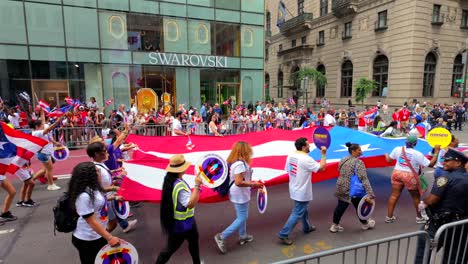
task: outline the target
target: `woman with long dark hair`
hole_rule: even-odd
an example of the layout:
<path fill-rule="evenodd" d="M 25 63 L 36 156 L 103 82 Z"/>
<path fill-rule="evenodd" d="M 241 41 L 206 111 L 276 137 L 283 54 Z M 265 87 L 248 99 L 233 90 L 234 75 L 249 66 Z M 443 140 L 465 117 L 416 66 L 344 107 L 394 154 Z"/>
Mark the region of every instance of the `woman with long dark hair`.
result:
<path fill-rule="evenodd" d="M 397 135 L 397 130 L 398 122 L 394 121 L 393 121 L 382 130 L 384 131 L 383 133 L 378 136 L 380 137 L 393 137 Z"/>
<path fill-rule="evenodd" d="M 194 207 L 197 205 L 202 181 L 199 175 L 196 175 L 194 189 L 191 191 L 187 182 L 182 178 L 191 163 L 186 161 L 183 155 L 179 154 L 170 157 L 170 162 L 166 169 L 167 173 L 164 179 L 160 209 L 160 215 L 162 230 L 168 235 L 167 240 L 167 246 L 159 255 L 156 263 L 164 263 L 168 262 L 173 253 L 180 247 L 185 240 L 188 240 L 189 251 L 192 257 L 193 263 L 200 264 L 199 241 L 199 237 L 194 215 Z"/>
<path fill-rule="evenodd" d="M 94 163 L 92 162 L 83 162 L 74 167 L 68 188 L 68 193 L 70 196 L 70 201 L 79 216 L 76 229 L 73 231 L 72 242 L 79 252 L 80 260 L 82 264 L 93 264 L 97 254 L 101 248 L 107 244 L 113 246 L 117 246 L 120 242 L 119 238 L 111 235 L 106 229 L 108 219 L 107 214 L 106 197 L 104 189 L 101 187 L 99 178 L 101 177 Z"/>
<path fill-rule="evenodd" d="M 366 191 L 372 198 L 374 198 L 374 194 L 368 178 L 365 165 L 363 161 L 358 158 L 363 154 L 359 144 L 347 142 L 346 145 L 350 155 L 340 160 L 338 167 L 340 174 L 337 180 L 336 187 L 336 191 L 335 195 L 338 199 L 338 203 L 334 211 L 333 218 L 333 223 L 330 228 L 329 231 L 333 233 L 344 231 L 344 228 L 339 224 L 342 217 L 351 202 L 356 210 L 362 197 L 351 197 L 350 194 L 351 176 L 356 172 L 358 177 Z M 375 225 L 375 220 L 371 219 L 366 220 L 360 220 L 363 230 L 373 229 Z"/>

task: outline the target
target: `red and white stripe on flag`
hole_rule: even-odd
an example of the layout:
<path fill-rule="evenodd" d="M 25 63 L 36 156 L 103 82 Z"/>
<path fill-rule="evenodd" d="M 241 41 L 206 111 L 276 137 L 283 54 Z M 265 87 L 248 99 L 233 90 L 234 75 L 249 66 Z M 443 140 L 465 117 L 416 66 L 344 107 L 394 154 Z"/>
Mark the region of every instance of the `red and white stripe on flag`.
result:
<path fill-rule="evenodd" d="M 106 107 L 113 103 L 113 99 L 110 99 L 106 101 L 105 104 Z"/>
<path fill-rule="evenodd" d="M 28 161 L 33 157 L 35 153 L 39 152 L 48 142 L 40 138 L 30 135 L 24 133 L 20 131 L 13 129 L 8 126 L 3 122 L 1 122 L 1 127 L 6 138 L 9 142 L 16 146 L 16 155 L 10 158 L 0 159 L 0 175 L 13 174 Z"/>
<path fill-rule="evenodd" d="M 49 112 L 50 110 L 50 105 L 46 102 L 42 100 L 40 100 L 39 103 L 39 105 L 44 111 Z"/>

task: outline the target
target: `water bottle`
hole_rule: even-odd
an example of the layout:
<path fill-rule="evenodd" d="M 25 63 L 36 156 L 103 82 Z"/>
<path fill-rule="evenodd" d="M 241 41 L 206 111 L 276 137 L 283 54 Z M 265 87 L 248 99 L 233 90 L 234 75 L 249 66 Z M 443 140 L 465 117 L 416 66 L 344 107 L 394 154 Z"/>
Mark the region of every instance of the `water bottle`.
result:
<path fill-rule="evenodd" d="M 422 201 L 421 200 L 418 207 L 422 218 L 426 219 L 427 220 L 428 220 L 428 216 L 426 212 L 426 204 Z"/>

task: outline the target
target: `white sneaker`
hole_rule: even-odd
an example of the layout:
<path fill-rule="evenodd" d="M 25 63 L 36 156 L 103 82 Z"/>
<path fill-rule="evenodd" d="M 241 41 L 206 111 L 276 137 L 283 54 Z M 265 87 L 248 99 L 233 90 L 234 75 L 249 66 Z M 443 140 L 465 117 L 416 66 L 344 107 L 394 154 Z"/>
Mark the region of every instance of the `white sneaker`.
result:
<path fill-rule="evenodd" d="M 52 191 L 60 190 L 62 188 L 58 186 L 55 184 L 51 184 L 53 185 L 48 185 L 47 190 Z"/>
<path fill-rule="evenodd" d="M 416 217 L 416 223 L 419 224 L 426 224 L 427 221 L 428 220 L 423 217 L 419 218 L 420 217 Z"/>
<path fill-rule="evenodd" d="M 344 230 L 344 228 L 340 225 L 332 224 L 330 228 L 329 229 L 330 232 L 334 233 L 339 232 L 343 232 Z"/>
<path fill-rule="evenodd" d="M 123 230 L 126 234 L 127 233 L 135 229 L 136 228 L 137 220 L 137 219 L 129 221 L 128 222 L 128 227 Z"/>
<path fill-rule="evenodd" d="M 367 222 L 367 224 L 362 225 L 362 229 L 364 230 L 373 229 L 375 226 L 375 220 L 371 219 L 370 218 Z"/>

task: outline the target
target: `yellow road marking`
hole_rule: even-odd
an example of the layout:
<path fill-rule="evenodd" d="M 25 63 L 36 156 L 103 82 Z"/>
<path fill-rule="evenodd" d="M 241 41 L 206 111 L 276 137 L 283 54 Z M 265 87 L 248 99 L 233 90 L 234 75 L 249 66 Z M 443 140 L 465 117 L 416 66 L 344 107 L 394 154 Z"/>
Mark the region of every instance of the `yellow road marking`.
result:
<path fill-rule="evenodd" d="M 296 246 L 294 245 L 290 245 L 292 246 L 283 247 L 282 252 L 286 257 L 290 258 L 294 256 L 294 252 L 296 248 Z"/>

